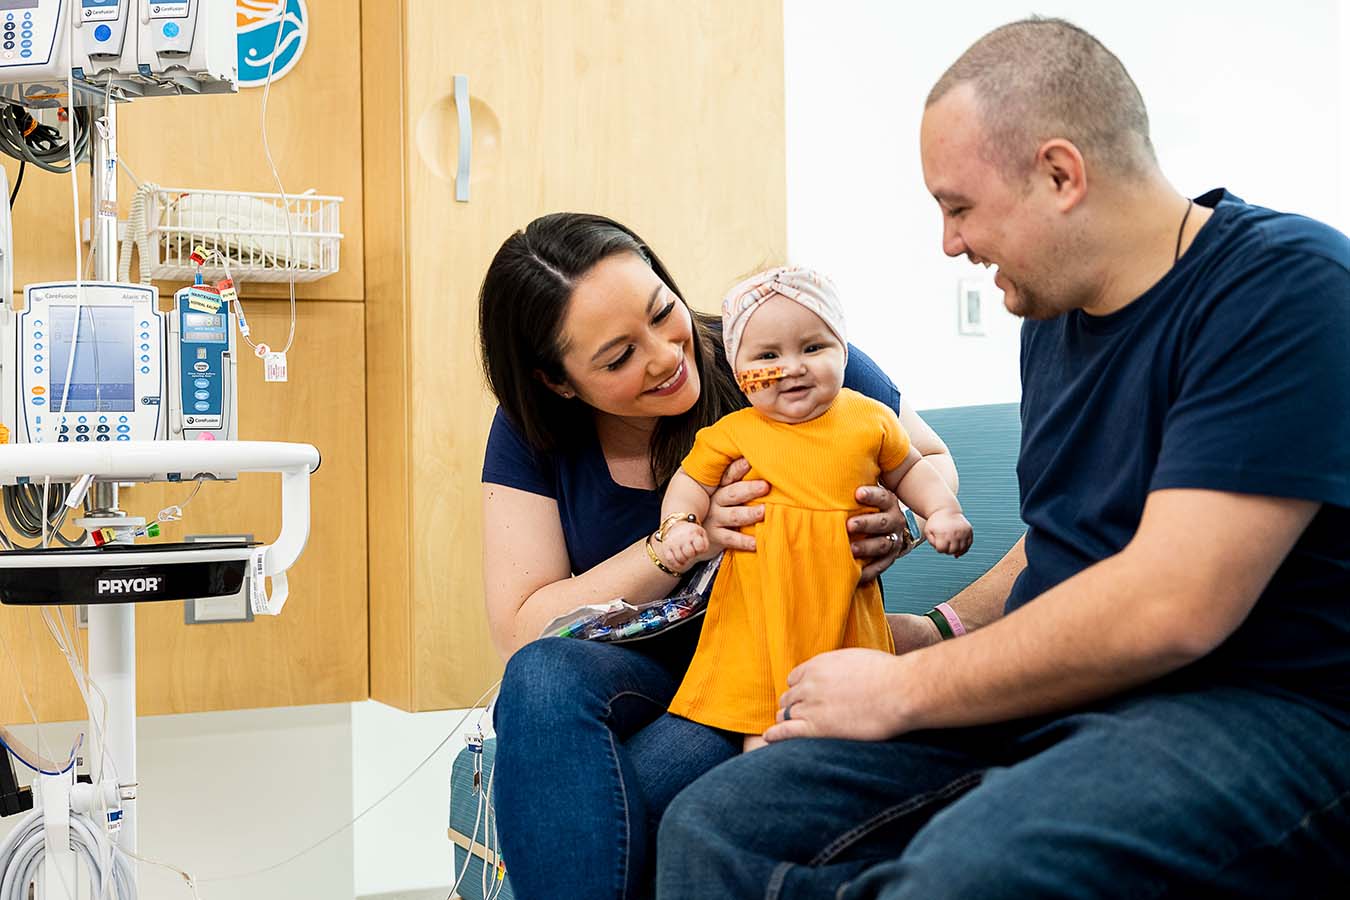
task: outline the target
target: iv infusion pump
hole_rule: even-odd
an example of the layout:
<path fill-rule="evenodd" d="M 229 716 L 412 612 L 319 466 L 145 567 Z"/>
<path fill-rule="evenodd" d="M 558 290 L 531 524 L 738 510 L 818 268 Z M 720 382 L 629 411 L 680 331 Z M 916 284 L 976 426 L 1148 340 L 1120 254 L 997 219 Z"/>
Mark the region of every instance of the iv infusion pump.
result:
<path fill-rule="evenodd" d="M 0 100 L 28 107 L 81 106 L 102 101 L 105 89 L 117 88 L 119 100 L 147 96 L 236 92 L 238 76 L 236 6 L 234 0 L 0 0 Z M 67 76 L 71 78 L 77 95 L 67 99 Z"/>
<path fill-rule="evenodd" d="M 78 304 L 74 282 L 27 285 L 23 311 L 3 310 L 3 346 L 0 350 L 0 415 L 11 443 L 119 442 L 161 440 L 237 440 L 236 360 L 234 330 L 227 304 L 212 313 L 189 305 L 189 288 L 177 292 L 173 309 L 165 314 L 158 309 L 158 292 L 153 286 L 107 282 L 82 282 Z"/>

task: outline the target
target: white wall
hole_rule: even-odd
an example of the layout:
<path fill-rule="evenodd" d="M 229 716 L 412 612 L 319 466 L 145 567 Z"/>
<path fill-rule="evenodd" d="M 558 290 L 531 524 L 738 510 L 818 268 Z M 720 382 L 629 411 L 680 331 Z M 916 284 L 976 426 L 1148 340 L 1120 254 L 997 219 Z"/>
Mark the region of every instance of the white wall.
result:
<path fill-rule="evenodd" d="M 917 408 L 1018 400 L 1017 324 L 1001 307 L 1001 293 L 985 304 L 987 337 L 957 335 L 957 279 L 984 274 L 966 262 L 942 256 L 938 207 L 923 185 L 918 153 L 919 122 L 927 92 L 949 64 L 985 31 L 1031 13 L 1061 15 L 1092 32 L 1120 57 L 1141 89 L 1151 117 L 1153 140 L 1164 170 L 1178 190 L 1193 195 L 1221 185 L 1251 202 L 1308 214 L 1350 231 L 1350 17 L 1337 0 L 1302 0 L 1294 4 L 1271 4 L 1265 0 L 1140 0 L 1127 4 L 1046 1 L 1035 8 L 1001 0 L 970 0 L 955 4 L 899 4 L 883 0 L 785 0 L 788 209 L 788 249 L 793 260 L 821 268 L 838 281 L 848 310 L 850 333 L 886 369 Z"/>

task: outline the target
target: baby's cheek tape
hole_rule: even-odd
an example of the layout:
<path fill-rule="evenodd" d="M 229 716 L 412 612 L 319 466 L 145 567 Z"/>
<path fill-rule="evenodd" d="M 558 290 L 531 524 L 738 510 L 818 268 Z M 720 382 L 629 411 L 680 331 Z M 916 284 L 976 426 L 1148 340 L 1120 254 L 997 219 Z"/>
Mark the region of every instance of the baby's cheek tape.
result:
<path fill-rule="evenodd" d="M 747 394 L 756 392 L 775 383 L 784 377 L 784 370 L 782 366 L 743 370 L 736 375 L 737 382 L 742 391 Z"/>

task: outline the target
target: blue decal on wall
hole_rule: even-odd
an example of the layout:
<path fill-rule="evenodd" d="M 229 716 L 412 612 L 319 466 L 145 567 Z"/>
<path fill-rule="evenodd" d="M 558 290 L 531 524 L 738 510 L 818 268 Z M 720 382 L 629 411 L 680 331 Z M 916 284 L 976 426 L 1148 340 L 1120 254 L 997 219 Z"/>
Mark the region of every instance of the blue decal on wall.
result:
<path fill-rule="evenodd" d="M 272 81 L 277 81 L 291 70 L 299 60 L 306 46 L 309 24 L 308 11 L 304 0 L 236 0 L 238 37 L 238 83 L 241 88 L 260 87 L 266 83 L 269 67 L 273 68 Z M 275 64 L 271 60 L 275 48 Z"/>

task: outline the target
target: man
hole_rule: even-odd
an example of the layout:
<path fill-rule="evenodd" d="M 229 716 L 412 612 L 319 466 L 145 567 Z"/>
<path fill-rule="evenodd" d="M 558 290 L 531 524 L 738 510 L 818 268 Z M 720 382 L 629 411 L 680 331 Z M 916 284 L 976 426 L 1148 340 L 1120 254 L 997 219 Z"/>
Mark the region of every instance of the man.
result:
<path fill-rule="evenodd" d="M 1350 279 L 1350 240 L 1320 223 L 1251 206 L 1221 189 L 1190 202 L 1167 183 L 1154 157 L 1143 100 L 1121 63 L 1090 35 L 1064 21 L 1033 19 L 1006 25 L 979 40 L 944 74 L 929 96 L 920 135 L 924 176 L 943 213 L 943 251 L 996 266 L 1008 309 L 1027 320 L 1022 335 L 1023 433 L 1018 470 L 1026 535 L 994 569 L 950 602 L 957 638 L 943 641 L 929 618 L 905 617 L 898 656 L 855 649 L 823 654 L 794 670 L 767 748 L 740 757 L 704 776 L 676 799 L 660 828 L 660 898 L 843 898 L 1311 896 L 1350 884 Z"/>

